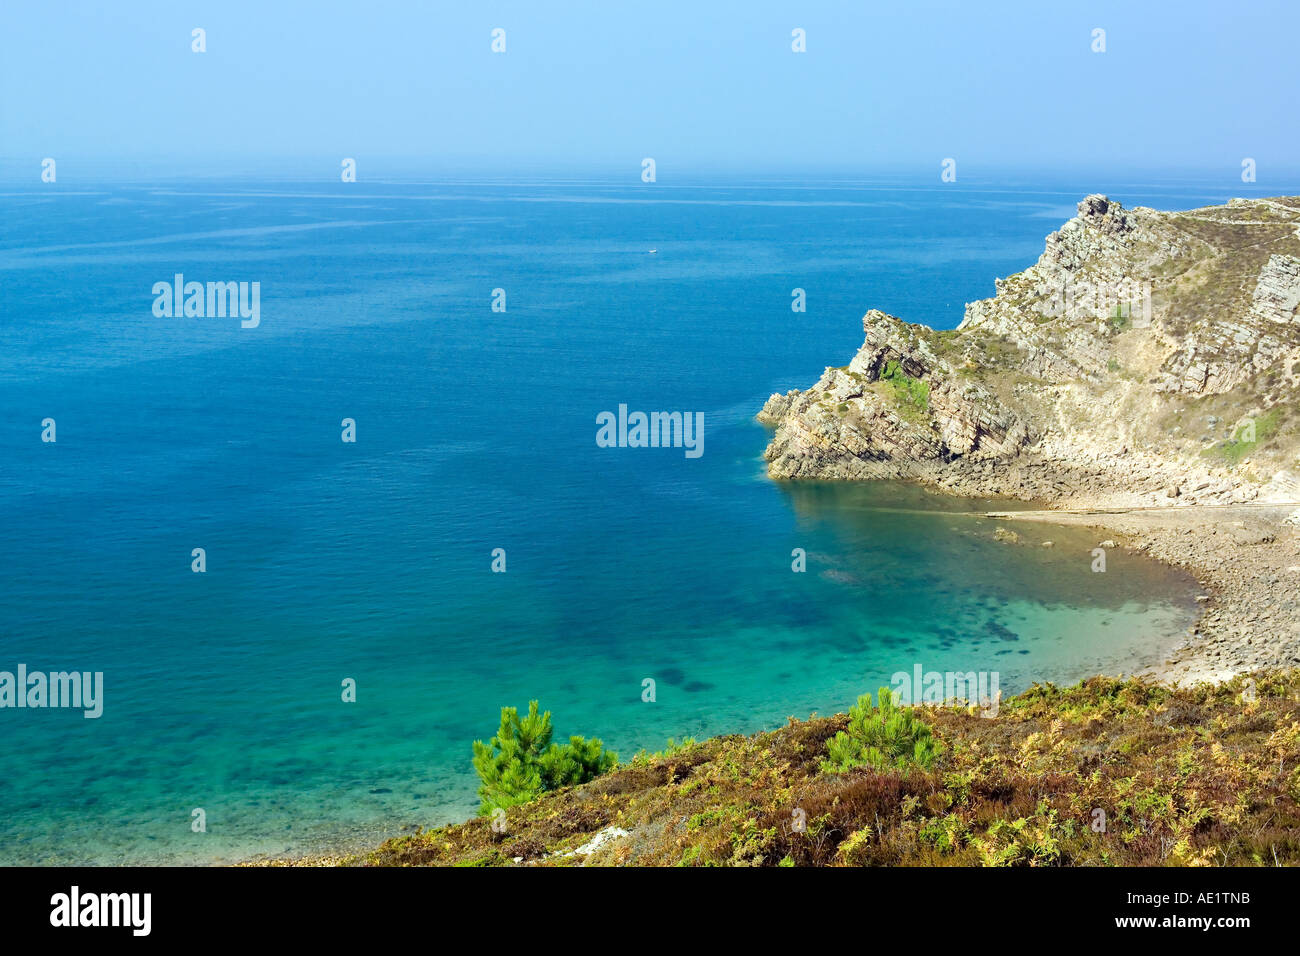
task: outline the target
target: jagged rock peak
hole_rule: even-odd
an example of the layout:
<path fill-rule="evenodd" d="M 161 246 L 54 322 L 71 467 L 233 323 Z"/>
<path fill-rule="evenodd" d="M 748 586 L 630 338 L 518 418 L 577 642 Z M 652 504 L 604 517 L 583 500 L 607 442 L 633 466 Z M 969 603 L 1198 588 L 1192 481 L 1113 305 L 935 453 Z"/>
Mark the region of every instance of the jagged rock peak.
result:
<path fill-rule="evenodd" d="M 1090 194 L 1077 204 L 1078 218 L 1087 226 L 1109 234 L 1116 234 L 1129 231 L 1132 227 L 1128 213 L 1120 203 L 1112 200 L 1102 194 Z"/>

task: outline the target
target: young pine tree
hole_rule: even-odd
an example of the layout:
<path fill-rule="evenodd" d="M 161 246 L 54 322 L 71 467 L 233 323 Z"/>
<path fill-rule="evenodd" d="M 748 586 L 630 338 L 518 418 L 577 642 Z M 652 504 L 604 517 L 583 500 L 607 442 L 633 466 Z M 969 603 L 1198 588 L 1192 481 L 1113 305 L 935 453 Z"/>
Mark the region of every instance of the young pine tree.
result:
<path fill-rule="evenodd" d="M 842 772 L 856 766 L 870 766 L 879 770 L 902 769 L 914 764 L 924 769 L 928 768 L 943 746 L 932 738 L 930 727 L 915 718 L 912 709 L 895 705 L 890 688 L 882 687 L 878 691 L 879 707 L 873 709 L 870 694 L 864 694 L 850 710 L 850 720 L 847 731 L 840 731 L 827 743 L 827 757 L 822 762 L 822 769 L 827 772 Z"/>
<path fill-rule="evenodd" d="M 486 744 L 479 740 L 473 743 L 473 765 L 482 782 L 479 789 L 481 815 L 488 815 L 495 809 L 516 806 L 530 801 L 547 791 L 583 783 L 613 768 L 617 762 L 617 754 L 604 750 L 600 739 L 587 740 L 580 736 L 572 736 L 566 746 L 553 743 L 550 711 L 539 714 L 539 701 L 529 702 L 528 714 L 521 718 L 515 707 L 502 707 L 499 731 Z"/>

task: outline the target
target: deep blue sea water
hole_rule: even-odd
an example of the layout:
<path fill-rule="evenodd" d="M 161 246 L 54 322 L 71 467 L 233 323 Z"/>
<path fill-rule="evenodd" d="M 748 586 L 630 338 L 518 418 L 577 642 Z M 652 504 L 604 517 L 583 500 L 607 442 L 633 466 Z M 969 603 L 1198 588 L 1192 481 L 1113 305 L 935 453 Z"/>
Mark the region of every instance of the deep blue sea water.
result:
<path fill-rule="evenodd" d="M 757 731 L 795 715 L 839 710 L 901 668 L 999 670 L 1003 692 L 1125 667 L 1176 641 L 1195 616 L 1185 576 L 1115 553 L 1106 574 L 1090 573 L 1092 535 L 1043 527 L 1055 548 L 995 543 L 976 503 L 948 501 L 907 486 L 778 485 L 764 475 L 765 432 L 752 418 L 770 392 L 812 384 L 826 365 L 847 363 L 862 339 L 860 316 L 870 306 L 943 328 L 958 323 L 964 302 L 993 294 L 993 279 L 1027 267 L 1092 183 L 945 188 L 825 182 L 678 187 L 527 183 L 278 184 L 193 182 L 7 188 L 0 207 L 0 668 L 104 671 L 104 716 L 90 721 L 74 710 L 0 710 L 0 863 L 202 862 L 362 845 L 409 827 L 462 819 L 476 811 L 469 742 L 494 732 L 500 706 L 541 698 L 561 734 L 599 735 L 625 757 L 675 736 Z M 247 330 L 230 318 L 155 318 L 151 287 L 179 272 L 196 281 L 260 281 L 261 326 Z M 704 450 L 597 448 L 595 415 L 618 408 L 704 412 Z M 1118 186 L 1108 190 L 1127 204 L 1187 207 L 1227 199 L 1231 188 Z M 791 549 L 807 550 L 808 573 L 791 573 Z M 191 549 L 206 548 L 207 573 L 191 573 Z M 492 549 L 506 549 L 507 573 L 490 572 Z M 791 312 L 792 288 L 806 289 L 808 312 Z M 341 419 L 356 419 L 357 442 L 341 442 Z M 57 443 L 40 441 L 44 418 L 57 420 Z M 207 833 L 191 833 L 192 809 L 206 811 Z M 343 703 L 340 682 L 355 678 L 358 701 Z M 657 680 L 657 701 L 642 702 L 642 679 Z M 506 312 L 491 311 L 492 289 L 506 289 Z"/>

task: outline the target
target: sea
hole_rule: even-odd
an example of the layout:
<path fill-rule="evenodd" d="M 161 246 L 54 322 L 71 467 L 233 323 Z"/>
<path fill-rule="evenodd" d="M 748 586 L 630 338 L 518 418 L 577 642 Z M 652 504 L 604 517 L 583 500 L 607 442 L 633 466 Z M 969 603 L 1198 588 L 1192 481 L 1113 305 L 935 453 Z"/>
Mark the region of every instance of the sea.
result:
<path fill-rule="evenodd" d="M 1014 178 L 944 185 L 794 174 L 649 184 L 577 177 L 406 177 L 356 183 L 219 178 L 79 181 L 62 172 L 57 184 L 0 182 L 0 671 L 102 673 L 101 715 L 74 708 L 0 708 L 0 864 L 200 864 L 358 850 L 395 835 L 471 817 L 478 807 L 470 744 L 495 732 L 501 708 L 540 700 L 561 739 L 595 735 L 626 760 L 675 738 L 758 732 L 813 713 L 830 714 L 912 670 L 997 673 L 1001 692 L 1134 670 L 1180 640 L 1195 617 L 1195 583 L 1183 573 L 1113 550 L 1104 573 L 1094 571 L 1095 532 L 1022 525 L 1020 545 L 994 540 L 993 502 L 950 500 L 911 485 L 774 482 L 761 459 L 770 433 L 753 418 L 770 393 L 805 387 L 855 354 L 869 307 L 946 330 L 1001 277 L 1030 266 L 1085 193 L 1103 191 L 1126 204 L 1187 209 L 1248 193 L 1239 182 Z M 703 416 L 700 448 L 602 446 L 596 422 L 619 409 Z M 179 274 L 185 282 L 257 283 L 257 318 L 176 314 L 160 300 Z"/>

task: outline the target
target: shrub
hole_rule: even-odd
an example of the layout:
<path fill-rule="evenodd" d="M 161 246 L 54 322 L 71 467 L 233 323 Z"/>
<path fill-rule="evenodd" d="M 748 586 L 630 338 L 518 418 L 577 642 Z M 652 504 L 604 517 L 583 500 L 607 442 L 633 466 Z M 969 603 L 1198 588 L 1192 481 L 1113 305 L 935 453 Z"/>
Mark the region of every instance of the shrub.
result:
<path fill-rule="evenodd" d="M 487 743 L 473 741 L 473 765 L 482 782 L 478 791 L 481 800 L 480 815 L 487 815 L 497 808 L 507 808 L 529 802 L 545 792 L 586 782 L 617 765 L 617 754 L 604 750 L 601 740 L 571 736 L 569 743 L 563 746 L 552 742 L 551 715 L 549 711 L 539 714 L 539 702 L 534 700 L 529 703 L 528 715 L 522 719 L 514 707 L 502 707 L 499 731 Z"/>
<path fill-rule="evenodd" d="M 1221 459 L 1230 466 L 1235 466 L 1258 447 L 1277 432 L 1282 414 L 1280 407 L 1274 409 L 1256 418 L 1244 420 L 1234 428 L 1229 439 L 1202 451 L 1202 456 Z"/>
<path fill-rule="evenodd" d="M 916 719 L 912 709 L 896 705 L 889 688 L 881 687 L 878 694 L 879 706 L 873 708 L 871 694 L 863 694 L 849 713 L 850 719 L 847 731 L 840 731 L 827 742 L 827 757 L 821 763 L 823 771 L 837 773 L 859 766 L 870 766 L 877 769 L 903 769 L 910 765 L 928 768 L 942 748 L 932 737 L 930 726 Z"/>
<path fill-rule="evenodd" d="M 880 374 L 880 378 L 892 386 L 896 402 L 911 417 L 915 418 L 928 411 L 930 387 L 928 382 L 913 377 L 904 372 L 900 362 L 896 360 L 888 360 Z"/>

